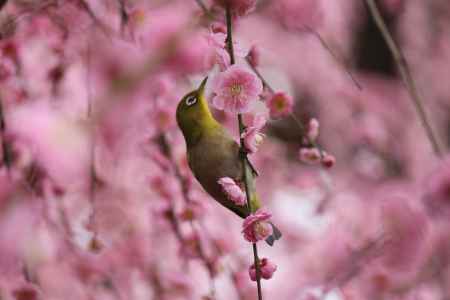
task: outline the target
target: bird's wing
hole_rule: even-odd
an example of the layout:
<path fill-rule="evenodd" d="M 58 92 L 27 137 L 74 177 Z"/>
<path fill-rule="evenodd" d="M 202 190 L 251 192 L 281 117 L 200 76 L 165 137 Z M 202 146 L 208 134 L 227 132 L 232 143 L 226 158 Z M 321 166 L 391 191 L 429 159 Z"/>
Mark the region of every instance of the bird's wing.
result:
<path fill-rule="evenodd" d="M 240 216 L 245 218 L 248 214 L 247 206 L 238 206 L 228 199 L 227 195 L 223 191 L 221 187 L 218 183 L 219 178 L 229 177 L 239 182 L 243 182 L 243 177 L 242 164 L 240 159 L 239 146 L 225 130 L 222 130 L 208 135 L 204 135 L 199 143 L 188 149 L 188 159 L 189 165 L 196 178 L 205 190 L 216 200 L 221 204 Z M 250 190 L 254 193 L 253 185 Z M 250 176 L 254 176 L 252 173 Z"/>

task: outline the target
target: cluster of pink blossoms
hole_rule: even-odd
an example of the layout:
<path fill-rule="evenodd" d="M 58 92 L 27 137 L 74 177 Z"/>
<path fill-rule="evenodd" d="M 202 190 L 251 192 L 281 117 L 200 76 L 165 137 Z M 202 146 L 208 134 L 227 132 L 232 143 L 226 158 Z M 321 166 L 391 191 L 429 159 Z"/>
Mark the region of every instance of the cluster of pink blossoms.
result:
<path fill-rule="evenodd" d="M 260 132 L 266 124 L 268 119 L 267 115 L 272 119 L 279 119 L 292 115 L 293 111 L 294 101 L 292 97 L 283 91 L 273 92 L 270 88 L 264 96 L 265 87 L 259 75 L 240 63 L 239 59 L 244 59 L 254 71 L 259 65 L 260 59 L 260 52 L 258 46 L 252 46 L 249 52 L 243 51 L 237 42 L 233 43 L 234 55 L 238 60 L 237 64 L 230 65 L 231 61 L 226 43 L 227 37 L 225 26 L 216 23 L 211 26 L 211 32 L 208 38 L 209 44 L 215 52 L 215 61 L 220 70 L 213 80 L 213 92 L 212 105 L 217 109 L 233 114 L 251 113 L 254 108 L 254 103 L 263 99 L 268 113 L 254 115 L 252 124 L 248 125 L 240 135 L 244 142 L 243 146 L 249 155 L 256 153 L 264 138 L 264 134 Z M 272 235 L 273 229 L 270 222 L 271 214 L 265 210 L 261 209 L 245 218 L 243 225 L 243 233 L 246 240 L 253 243 L 263 240 Z M 322 152 L 316 147 L 312 145 L 319 135 L 319 122 L 313 118 L 309 123 L 305 138 L 310 147 L 300 149 L 300 160 L 308 162 L 315 162 L 322 161 L 323 166 L 330 167 L 334 164 L 334 157 Z M 239 185 L 231 178 L 226 177 L 218 180 L 223 190 L 235 205 L 242 206 L 247 204 L 246 196 Z M 221 0 L 215 2 L 221 6 L 231 8 L 235 16 L 243 16 L 254 8 L 256 1 Z M 277 267 L 265 258 L 260 263 L 261 278 L 270 279 Z M 251 279 L 256 280 L 256 269 L 254 264 L 249 270 Z"/>
<path fill-rule="evenodd" d="M 314 117 L 309 121 L 306 136 L 304 140 L 304 144 L 310 144 L 310 147 L 304 147 L 300 149 L 299 154 L 300 160 L 306 163 L 312 164 L 321 163 L 324 167 L 329 168 L 333 167 L 335 163 L 335 157 L 327 152 L 320 149 L 315 146 L 315 143 L 319 135 L 319 122 Z"/>

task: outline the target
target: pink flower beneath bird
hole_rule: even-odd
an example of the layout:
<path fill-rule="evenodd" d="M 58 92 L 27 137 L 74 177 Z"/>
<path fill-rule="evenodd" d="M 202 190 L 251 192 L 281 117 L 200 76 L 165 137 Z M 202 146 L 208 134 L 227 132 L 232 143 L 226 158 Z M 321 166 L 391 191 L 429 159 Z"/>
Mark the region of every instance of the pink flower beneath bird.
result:
<path fill-rule="evenodd" d="M 288 115 L 292 112 L 293 106 L 293 100 L 290 96 L 283 92 L 278 92 L 274 94 L 273 94 L 271 98 L 268 100 L 266 104 L 268 108 L 270 113 L 270 117 L 275 119 L 284 117 Z"/>
<path fill-rule="evenodd" d="M 273 231 L 271 224 L 267 221 L 272 217 L 271 213 L 266 211 L 261 208 L 254 213 L 248 216 L 244 221 L 243 226 L 243 230 L 244 238 L 251 243 L 255 243 L 261 240 L 263 240 L 272 235 Z"/>
<path fill-rule="evenodd" d="M 234 180 L 229 177 L 223 177 L 218 180 L 218 182 L 221 186 L 223 190 L 227 195 L 230 200 L 235 204 L 239 206 L 242 206 L 246 204 L 246 195 L 236 183 Z"/>
<path fill-rule="evenodd" d="M 266 258 L 262 258 L 259 262 L 261 279 L 262 278 L 267 280 L 271 279 L 274 273 L 277 269 L 277 265 L 270 261 Z M 256 281 L 256 268 L 254 263 L 249 269 L 249 274 L 250 278 L 252 281 Z"/>
<path fill-rule="evenodd" d="M 244 140 L 244 145 L 248 153 L 252 154 L 256 152 L 259 146 L 262 142 L 264 138 L 264 134 L 260 133 L 261 129 L 266 125 L 267 119 L 263 114 L 259 114 L 255 116 L 253 120 L 253 124 L 245 129 L 246 130 L 242 133 L 242 137 Z"/>
<path fill-rule="evenodd" d="M 218 109 L 233 113 L 244 113 L 249 111 L 252 103 L 256 101 L 263 90 L 263 87 L 260 79 L 253 73 L 249 71 L 249 70 L 238 65 L 233 65 L 225 71 L 218 74 L 214 82 L 214 89 L 215 95 L 212 101 L 213 106 Z"/>

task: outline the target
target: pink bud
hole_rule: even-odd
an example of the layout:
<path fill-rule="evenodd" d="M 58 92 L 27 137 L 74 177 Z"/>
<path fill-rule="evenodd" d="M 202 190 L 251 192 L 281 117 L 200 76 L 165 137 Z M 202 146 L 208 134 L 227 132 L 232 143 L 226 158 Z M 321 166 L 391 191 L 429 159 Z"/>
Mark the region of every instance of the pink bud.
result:
<path fill-rule="evenodd" d="M 300 155 L 300 160 L 306 163 L 314 164 L 319 162 L 320 160 L 320 151 L 316 148 L 301 148 L 300 150 L 299 157 Z"/>
<path fill-rule="evenodd" d="M 250 50 L 247 56 L 247 59 L 251 66 L 255 68 L 256 68 L 259 66 L 260 62 L 260 50 L 258 46 L 254 45 L 253 45 Z"/>
<path fill-rule="evenodd" d="M 333 167 L 336 161 L 335 157 L 334 156 L 326 153 L 321 162 L 324 167 L 329 168 Z"/>
<path fill-rule="evenodd" d="M 261 278 L 268 280 L 268 279 L 272 278 L 273 274 L 277 269 L 277 265 L 270 261 L 266 258 L 262 258 L 259 262 L 260 268 L 260 272 Z M 249 275 L 252 281 L 256 281 L 256 271 L 255 264 L 253 264 L 249 269 Z"/>
<path fill-rule="evenodd" d="M 226 26 L 222 23 L 218 22 L 214 22 L 210 27 L 212 32 L 215 33 L 221 33 L 226 34 L 227 32 Z"/>
<path fill-rule="evenodd" d="M 315 141 L 317 138 L 319 134 L 319 125 L 320 127 L 318 120 L 314 118 L 311 118 L 308 125 L 308 131 L 307 133 L 308 137 L 311 141 Z"/>

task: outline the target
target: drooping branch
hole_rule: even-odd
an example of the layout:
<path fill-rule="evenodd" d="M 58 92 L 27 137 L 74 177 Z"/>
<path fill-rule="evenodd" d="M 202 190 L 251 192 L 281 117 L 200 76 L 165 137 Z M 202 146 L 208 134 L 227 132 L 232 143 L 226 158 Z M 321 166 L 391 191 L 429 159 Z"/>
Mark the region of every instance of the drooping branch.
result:
<path fill-rule="evenodd" d="M 360 90 L 362 90 L 362 86 L 361 85 L 356 79 L 351 71 L 349 66 L 347 62 L 343 61 L 338 56 L 328 44 L 325 40 L 320 34 L 320 33 L 315 30 L 309 26 L 304 26 L 305 30 L 315 36 L 319 41 L 323 47 L 332 57 L 335 61 L 342 64 L 342 66 L 345 70 L 349 77 L 356 87 Z"/>
<path fill-rule="evenodd" d="M 245 150 L 244 141 L 242 135 L 245 129 L 245 126 L 243 121 L 242 114 L 238 114 L 238 123 L 240 140 L 241 154 L 241 162 L 243 167 L 243 171 L 245 191 L 247 199 L 247 207 L 250 214 L 252 213 L 252 209 L 250 201 L 251 197 L 250 186 L 250 180 L 253 180 L 251 176 L 252 170 L 248 162 L 247 154 Z M 227 5 L 226 10 L 227 36 L 227 40 L 226 38 L 228 52 L 230 56 L 230 61 L 231 65 L 235 64 L 235 59 L 233 47 L 232 28 L 232 17 L 231 12 L 230 5 Z M 252 245 L 254 257 L 254 262 L 256 273 L 256 278 L 258 295 L 258 299 L 262 300 L 261 279 L 261 272 L 259 262 L 258 252 L 256 243 L 253 243 Z"/>
<path fill-rule="evenodd" d="M 435 134 L 433 131 L 430 120 L 428 118 L 423 105 L 423 100 L 420 96 L 408 64 L 401 50 L 397 45 L 389 31 L 374 0 L 364 0 L 367 6 L 371 15 L 374 20 L 377 27 L 380 31 L 392 54 L 403 81 L 417 112 L 422 125 L 423 126 L 434 152 L 437 157 L 442 157 L 442 151 L 440 148 L 439 143 Z"/>
<path fill-rule="evenodd" d="M 171 147 L 169 143 L 165 134 L 161 134 L 158 139 L 161 151 L 166 157 L 170 161 L 173 171 L 174 175 L 178 182 L 181 188 L 181 192 L 183 199 L 186 204 L 190 203 L 188 181 L 183 176 L 173 156 Z M 210 286 L 211 294 L 214 298 L 215 293 L 214 278 L 214 265 L 208 257 L 202 246 L 200 238 L 198 242 L 196 249 L 198 252 L 199 256 L 208 272 L 210 279 Z M 170 214 L 169 218 L 171 223 L 173 227 L 176 231 L 176 234 L 180 242 L 184 242 L 184 238 L 182 237 L 181 232 L 179 228 L 178 221 L 172 204 L 169 214 Z M 195 236 L 199 238 L 199 231 L 191 220 L 191 228 Z"/>

